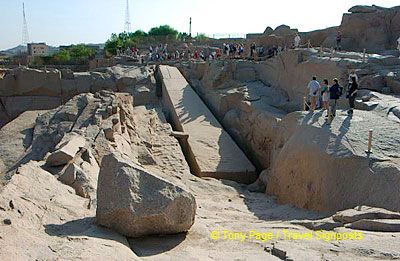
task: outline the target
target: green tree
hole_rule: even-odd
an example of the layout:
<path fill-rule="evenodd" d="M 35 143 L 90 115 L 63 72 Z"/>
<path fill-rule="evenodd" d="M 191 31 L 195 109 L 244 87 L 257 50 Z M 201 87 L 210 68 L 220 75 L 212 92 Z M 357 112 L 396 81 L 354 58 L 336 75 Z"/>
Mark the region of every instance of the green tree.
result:
<path fill-rule="evenodd" d="M 178 35 L 178 31 L 174 29 L 168 25 L 162 25 L 158 27 L 151 28 L 148 34 L 151 36 L 162 37 L 167 37 L 171 39 L 176 39 Z"/>
<path fill-rule="evenodd" d="M 69 51 L 67 50 L 63 50 L 57 53 L 53 56 L 54 63 L 57 63 L 62 64 L 67 63 L 71 61 L 71 56 Z"/>
<path fill-rule="evenodd" d="M 87 45 L 81 44 L 77 44 L 79 45 L 74 45 L 68 50 L 72 58 L 76 60 L 85 60 L 95 55 L 95 50 L 86 46 Z"/>
<path fill-rule="evenodd" d="M 110 39 L 106 41 L 105 46 L 105 50 L 110 53 L 114 55 L 116 55 L 116 50 L 120 48 L 122 48 L 122 44 L 123 44 L 122 40 L 120 37 L 120 35 L 118 35 L 114 33 L 115 34 L 112 34 Z"/>
<path fill-rule="evenodd" d="M 106 41 L 105 45 L 105 49 L 106 53 L 115 55 L 117 53 L 117 49 L 121 49 L 123 50 L 128 47 L 132 47 L 137 46 L 141 44 L 157 44 L 161 41 L 172 40 L 177 40 L 179 34 L 179 39 L 183 39 L 187 36 L 186 33 L 182 34 L 178 33 L 179 32 L 168 25 L 162 25 L 158 27 L 151 28 L 149 32 L 147 33 L 141 30 L 138 30 L 132 33 L 123 32 L 118 34 L 112 34 L 110 38 Z"/>
<path fill-rule="evenodd" d="M 135 31 L 136 32 L 130 34 L 131 39 L 132 38 L 136 38 L 139 39 L 147 37 L 148 35 L 147 33 L 141 30 L 139 30 Z"/>

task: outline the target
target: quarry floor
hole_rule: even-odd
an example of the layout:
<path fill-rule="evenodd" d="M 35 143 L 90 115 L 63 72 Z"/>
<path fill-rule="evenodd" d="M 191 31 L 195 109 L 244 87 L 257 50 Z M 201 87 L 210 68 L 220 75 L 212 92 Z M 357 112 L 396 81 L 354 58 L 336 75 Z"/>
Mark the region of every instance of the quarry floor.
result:
<path fill-rule="evenodd" d="M 287 252 L 287 257 L 293 260 L 388 260 L 400 258 L 400 252 L 398 246 L 400 239 L 400 233 L 361 232 L 363 236 L 362 240 L 347 240 L 337 241 L 329 236 L 329 232 L 318 234 L 301 226 L 291 224 L 295 220 L 309 220 L 323 218 L 323 214 L 317 213 L 280 204 L 272 197 L 259 193 L 250 193 L 245 187 L 234 182 L 208 179 L 191 178 L 184 182 L 195 196 L 198 205 L 195 224 L 187 234 L 159 237 L 150 237 L 130 240 L 131 247 L 137 256 L 147 260 L 279 260 L 281 259 L 266 251 L 264 247 L 274 247 Z M 295 239 L 296 234 L 313 233 L 313 239 Z M 338 233 L 350 233 L 356 230 L 341 228 L 334 231 Z M 272 233 L 272 239 L 262 238 L 262 233 Z M 238 232 L 247 235 L 245 239 L 238 236 Z M 211 238 L 216 235 L 220 235 L 218 239 Z"/>

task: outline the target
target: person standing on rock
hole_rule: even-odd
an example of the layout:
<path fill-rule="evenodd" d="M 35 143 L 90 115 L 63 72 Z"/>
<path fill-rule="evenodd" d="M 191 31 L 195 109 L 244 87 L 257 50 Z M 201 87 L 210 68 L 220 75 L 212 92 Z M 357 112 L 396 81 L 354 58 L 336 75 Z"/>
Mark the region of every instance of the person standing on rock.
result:
<path fill-rule="evenodd" d="M 350 86 L 353 82 L 353 78 L 355 78 L 358 83 L 358 77 L 355 71 L 356 70 L 352 70 L 350 74 L 349 75 L 349 79 L 348 77 L 349 83 Z"/>
<path fill-rule="evenodd" d="M 397 48 L 400 52 L 400 36 L 397 40 Z"/>
<path fill-rule="evenodd" d="M 322 107 L 327 111 L 327 118 L 329 114 L 329 91 L 328 80 L 326 79 L 324 79 L 321 87 L 322 103 L 323 103 Z"/>
<path fill-rule="evenodd" d="M 316 105 L 319 94 L 319 89 L 320 91 L 321 87 L 318 81 L 317 80 L 316 76 L 313 76 L 313 77 L 309 84 L 308 85 L 307 89 L 309 90 L 309 93 L 311 101 L 311 109 L 313 112 L 316 108 Z"/>
<path fill-rule="evenodd" d="M 355 101 L 357 94 L 358 88 L 358 84 L 356 78 L 357 77 L 352 77 L 352 83 L 349 89 L 348 96 L 349 101 L 350 109 L 348 112 L 349 115 L 352 115 L 355 105 Z"/>
<path fill-rule="evenodd" d="M 350 74 L 349 73 L 348 81 L 348 85 L 346 90 L 346 94 L 347 94 L 346 98 L 348 98 L 349 94 L 348 96 L 350 87 L 351 86 L 353 82 L 353 78 L 357 79 L 356 80 L 357 83 L 358 81 L 358 77 L 355 71 L 356 70 L 352 70 Z"/>
<path fill-rule="evenodd" d="M 252 43 L 250 49 L 250 58 L 253 59 L 254 58 L 254 54 L 256 49 L 256 44 L 254 43 Z"/>
<path fill-rule="evenodd" d="M 340 51 L 341 49 L 341 44 L 342 36 L 340 31 L 337 32 L 336 41 L 336 49 Z"/>
<path fill-rule="evenodd" d="M 296 36 L 294 39 L 294 46 L 295 48 L 299 48 L 300 46 L 301 39 L 299 35 L 297 33 Z"/>
<path fill-rule="evenodd" d="M 342 94 L 342 87 L 339 85 L 338 80 L 336 77 L 335 79 L 333 79 L 334 84 L 329 88 L 329 98 L 330 96 L 329 105 L 329 115 L 331 119 L 336 116 L 336 109 L 337 101 L 340 97 Z"/>

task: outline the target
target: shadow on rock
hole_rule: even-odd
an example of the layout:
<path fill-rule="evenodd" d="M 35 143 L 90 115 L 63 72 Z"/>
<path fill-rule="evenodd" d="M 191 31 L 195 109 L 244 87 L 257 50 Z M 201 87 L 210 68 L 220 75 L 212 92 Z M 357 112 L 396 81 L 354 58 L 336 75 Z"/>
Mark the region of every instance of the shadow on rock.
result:
<path fill-rule="evenodd" d="M 180 233 L 180 234 L 160 236 L 152 236 L 140 238 L 129 238 L 128 240 L 131 248 L 138 257 L 146 257 L 160 254 L 171 250 L 176 247 L 186 239 L 186 233 Z"/>
<path fill-rule="evenodd" d="M 95 217 L 88 217 L 79 219 L 67 222 L 63 224 L 49 224 L 45 225 L 45 231 L 48 235 L 52 236 L 61 237 L 91 237 L 109 240 L 117 241 L 123 243 L 122 240 L 124 237 L 113 231 L 96 225 L 96 221 Z"/>
<path fill-rule="evenodd" d="M 275 197 L 269 196 L 263 193 L 251 192 L 248 190 L 246 185 L 236 183 L 236 182 L 226 180 L 222 180 L 223 184 L 230 186 L 237 190 L 247 207 L 249 211 L 253 213 L 258 219 L 268 221 L 282 221 L 305 220 L 318 220 L 326 217 L 330 215 L 325 213 L 321 213 L 304 209 L 297 208 L 291 205 L 287 204 L 283 205 L 278 203 Z"/>

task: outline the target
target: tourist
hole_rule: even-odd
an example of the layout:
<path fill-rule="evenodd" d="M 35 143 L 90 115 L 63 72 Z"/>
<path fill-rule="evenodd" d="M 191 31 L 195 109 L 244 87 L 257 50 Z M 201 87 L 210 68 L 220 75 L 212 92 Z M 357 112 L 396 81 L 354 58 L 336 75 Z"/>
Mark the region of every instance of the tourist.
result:
<path fill-rule="evenodd" d="M 317 80 L 316 76 L 314 76 L 308 85 L 307 89 L 308 88 L 311 101 L 311 109 L 313 112 L 316 108 L 316 105 L 319 94 L 321 87 Z"/>
<path fill-rule="evenodd" d="M 229 57 L 230 49 L 229 44 L 224 44 L 224 48 L 225 54 L 227 58 Z"/>
<path fill-rule="evenodd" d="M 216 49 L 216 58 L 220 58 L 221 56 L 221 51 L 218 47 L 218 49 Z"/>
<path fill-rule="evenodd" d="M 335 117 L 336 115 L 336 109 L 337 101 L 340 97 L 342 94 L 342 87 L 339 85 L 338 80 L 336 77 L 335 79 L 333 79 L 334 84 L 329 88 L 329 98 L 330 96 L 329 105 L 329 113 L 331 118 Z"/>
<path fill-rule="evenodd" d="M 357 94 L 358 89 L 358 85 L 357 81 L 355 77 L 352 77 L 352 83 L 349 89 L 348 95 L 350 110 L 348 112 L 350 116 L 351 114 L 352 116 L 355 105 L 355 101 Z"/>
<path fill-rule="evenodd" d="M 215 60 L 217 57 L 217 53 L 215 50 L 211 52 L 211 60 Z"/>
<path fill-rule="evenodd" d="M 348 79 L 351 86 L 352 81 L 353 83 L 353 78 L 357 79 L 356 80 L 357 83 L 358 81 L 358 77 L 355 71 L 356 70 L 352 70 L 349 75 L 349 78 Z"/>
<path fill-rule="evenodd" d="M 400 36 L 397 40 L 397 48 L 400 52 Z"/>
<path fill-rule="evenodd" d="M 357 83 L 358 81 L 358 77 L 355 71 L 356 70 L 352 70 L 349 75 L 348 79 L 348 83 L 347 90 L 346 89 L 347 97 L 345 98 L 348 98 L 348 92 L 353 82 L 353 78 L 357 79 L 356 80 Z"/>
<path fill-rule="evenodd" d="M 250 58 L 254 58 L 254 56 L 256 48 L 256 44 L 254 42 L 251 44 L 250 51 Z"/>
<path fill-rule="evenodd" d="M 342 36 L 340 31 L 337 32 L 336 41 L 336 50 L 339 50 L 340 52 L 341 48 L 341 44 Z"/>
<path fill-rule="evenodd" d="M 203 49 L 202 51 L 201 49 L 200 54 L 201 55 L 199 55 L 202 60 L 205 61 L 206 59 Z"/>
<path fill-rule="evenodd" d="M 299 35 L 297 33 L 296 36 L 294 39 L 294 46 L 295 48 L 299 48 L 300 46 L 301 39 Z"/>
<path fill-rule="evenodd" d="M 240 44 L 239 51 L 239 55 L 241 58 L 244 52 L 244 48 L 242 44 Z"/>
<path fill-rule="evenodd" d="M 328 80 L 326 79 L 324 79 L 321 87 L 322 103 L 322 105 L 323 109 L 327 110 L 327 116 L 328 118 L 329 110 L 329 91 Z"/>

